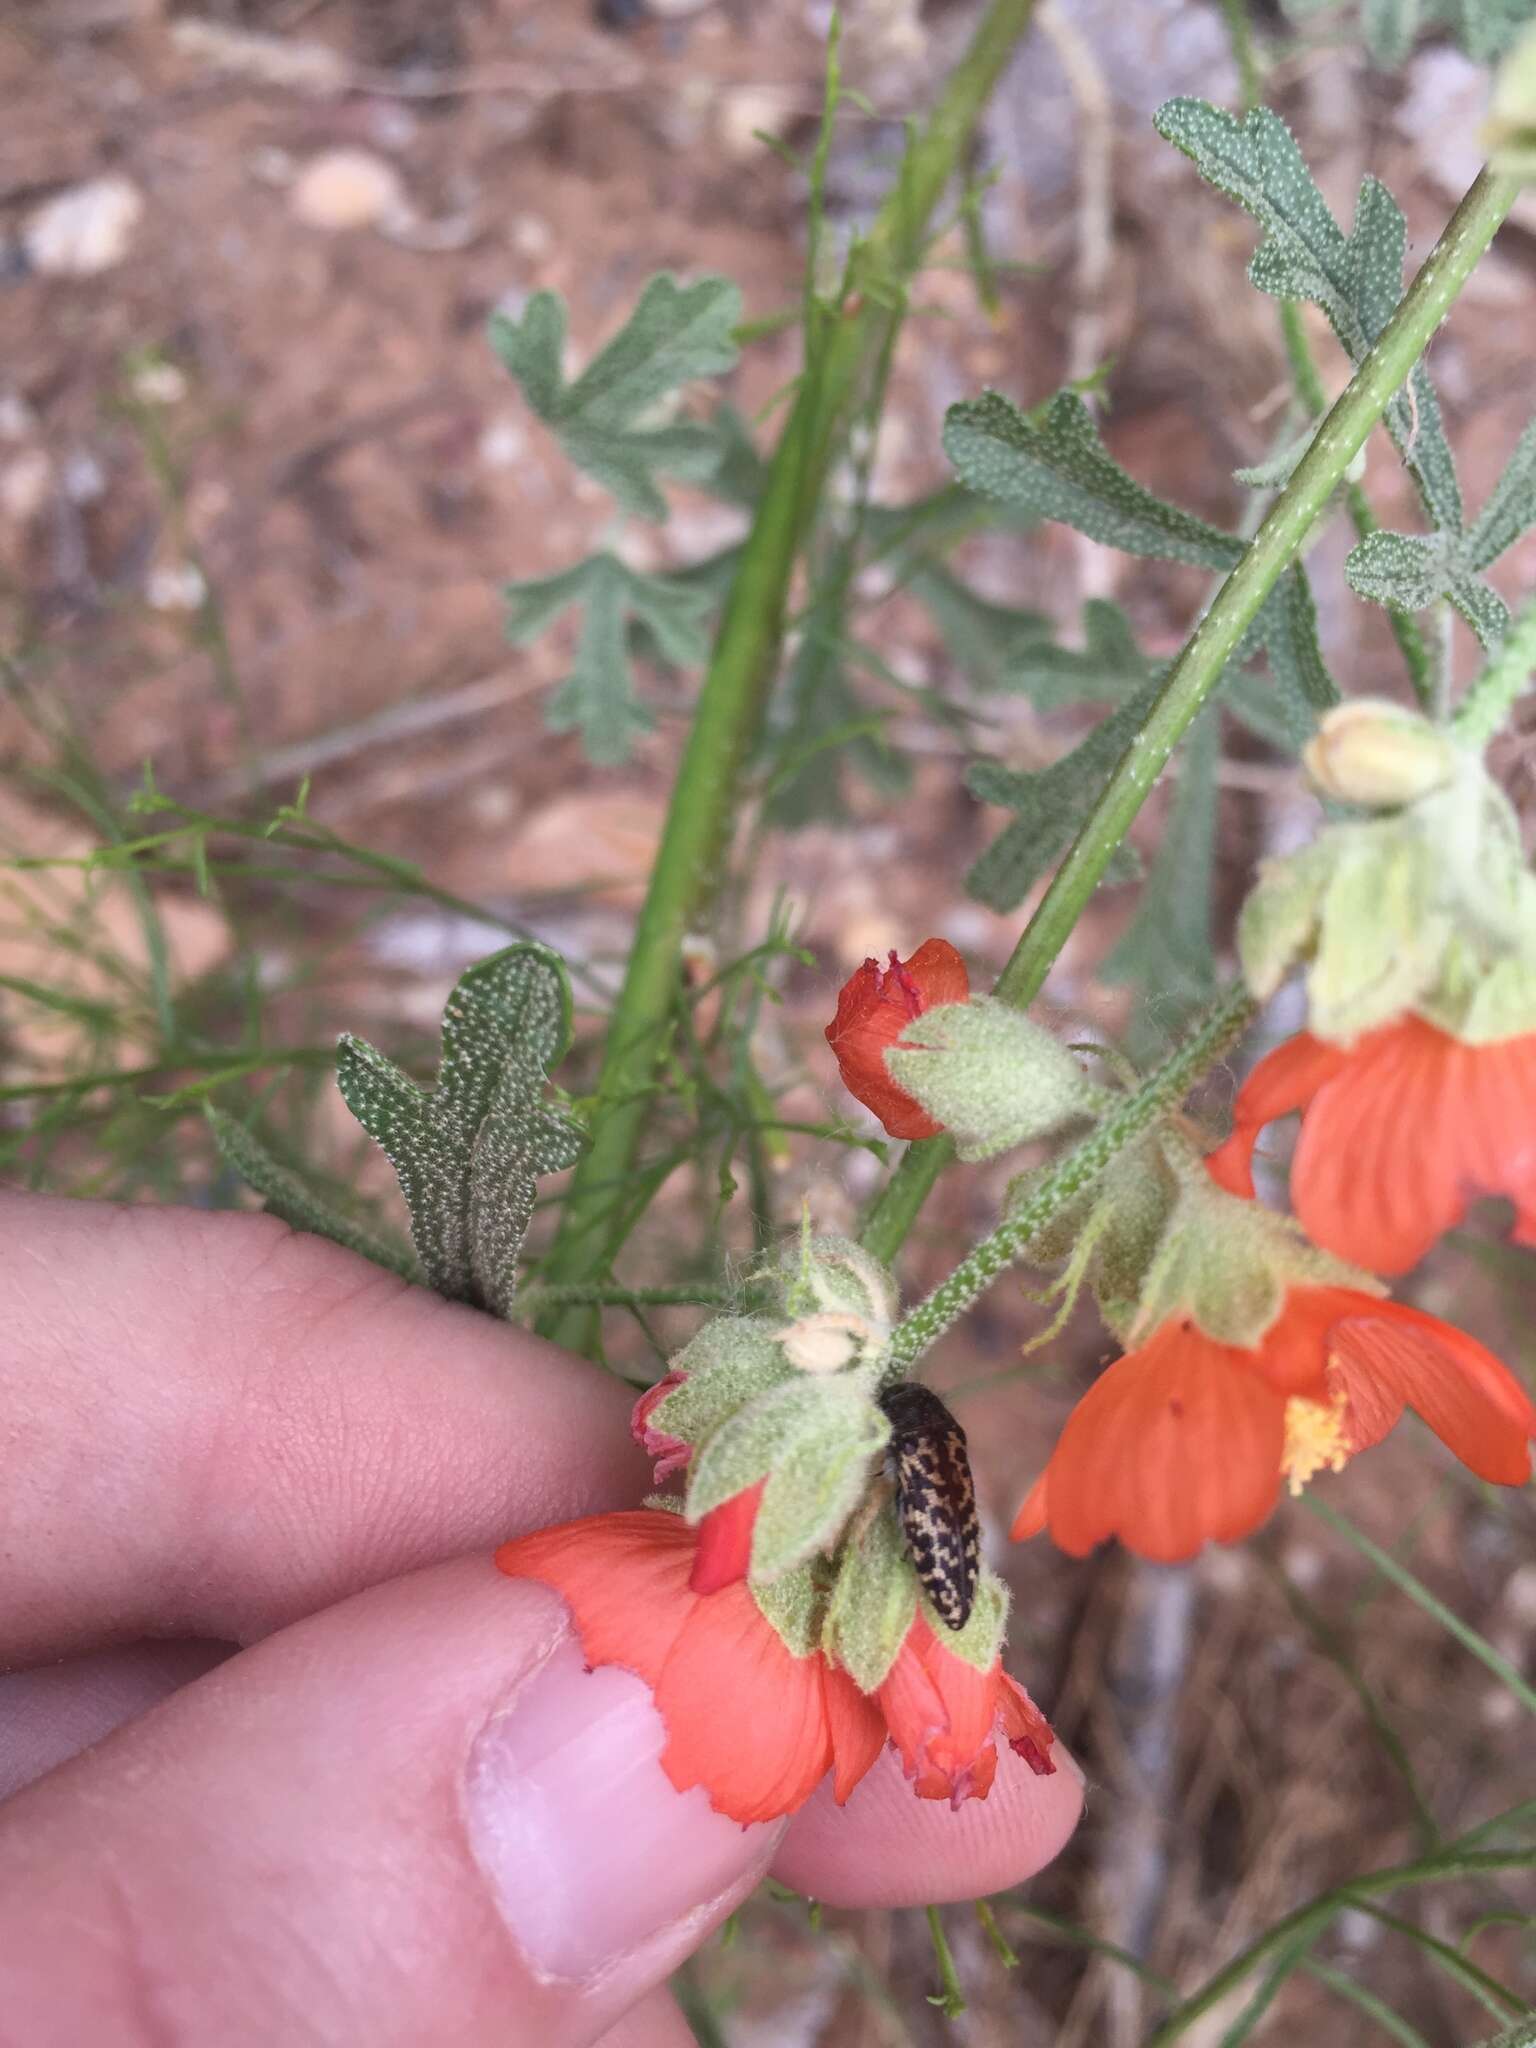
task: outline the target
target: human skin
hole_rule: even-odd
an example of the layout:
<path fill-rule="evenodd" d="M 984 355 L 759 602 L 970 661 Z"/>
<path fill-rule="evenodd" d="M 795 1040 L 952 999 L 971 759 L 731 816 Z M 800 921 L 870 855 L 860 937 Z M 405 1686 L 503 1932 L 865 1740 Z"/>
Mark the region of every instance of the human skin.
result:
<path fill-rule="evenodd" d="M 768 1871 L 830 1903 L 891 1906 L 969 1897 L 1019 1882 L 1053 1858 L 1077 1822 L 1083 1790 L 1075 1764 L 1039 1779 L 1005 1750 L 991 1798 L 957 1813 L 915 1800 L 888 1752 L 842 1811 L 820 1790 L 796 1819 L 742 1829 L 669 1784 L 657 1760 L 664 1733 L 645 1686 L 617 1668 L 587 1673 L 558 1597 L 495 1572 L 490 1553 L 508 1535 L 639 1500 L 650 1476 L 628 1433 L 629 1392 L 600 1370 L 263 1217 L 98 1205 L 0 1193 L 0 1937 L 0 2045 L 16 2048 L 93 2044 L 493 2044 L 498 2048 L 684 2048 L 692 2039 L 663 1981 Z"/>

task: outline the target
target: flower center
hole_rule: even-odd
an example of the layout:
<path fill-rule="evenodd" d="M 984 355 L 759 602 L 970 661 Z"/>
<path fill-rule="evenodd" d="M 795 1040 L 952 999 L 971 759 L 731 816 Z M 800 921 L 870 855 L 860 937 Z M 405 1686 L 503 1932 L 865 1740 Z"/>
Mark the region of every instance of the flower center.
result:
<path fill-rule="evenodd" d="M 1285 1434 L 1281 1468 L 1293 1497 L 1300 1495 L 1306 1483 L 1321 1470 L 1342 1471 L 1352 1451 L 1345 1424 L 1347 1397 L 1342 1391 L 1323 1402 L 1295 1395 L 1287 1400 L 1284 1414 Z"/>

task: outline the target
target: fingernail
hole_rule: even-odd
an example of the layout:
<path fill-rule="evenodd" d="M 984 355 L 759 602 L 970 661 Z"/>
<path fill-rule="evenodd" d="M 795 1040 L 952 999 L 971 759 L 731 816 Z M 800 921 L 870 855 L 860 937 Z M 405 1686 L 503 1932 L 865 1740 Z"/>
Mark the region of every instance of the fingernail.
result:
<path fill-rule="evenodd" d="M 779 1823 L 742 1826 L 712 1811 L 702 1787 L 679 1794 L 660 1766 L 666 1731 L 643 1681 L 616 1667 L 586 1670 L 578 1644 L 567 1634 L 475 1738 L 467 1766 L 465 1812 L 470 1845 L 506 1923 L 535 1974 L 548 1979 L 587 1980 L 638 1949 L 675 1942 L 680 1951 L 734 1905 L 757 1880 L 783 1831 Z"/>

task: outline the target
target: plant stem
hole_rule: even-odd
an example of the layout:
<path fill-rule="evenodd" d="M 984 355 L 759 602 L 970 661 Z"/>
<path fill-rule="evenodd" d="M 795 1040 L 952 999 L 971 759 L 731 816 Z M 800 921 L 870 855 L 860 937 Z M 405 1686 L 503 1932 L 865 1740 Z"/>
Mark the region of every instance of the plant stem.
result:
<path fill-rule="evenodd" d="M 1326 1921 L 1370 1896 L 1447 1878 L 1489 1875 L 1511 1868 L 1528 1868 L 1536 1863 L 1536 1849 L 1474 1851 L 1452 1844 L 1434 1856 L 1356 1877 L 1325 1893 L 1283 1917 L 1176 2009 L 1150 2038 L 1146 2048 L 1164 2048 L 1183 2037 L 1198 2019 L 1224 2001 L 1262 1960 L 1288 1944 L 1300 1930 L 1318 1920 Z"/>
<path fill-rule="evenodd" d="M 1371 351 L 1322 422 L 1302 459 L 1166 677 L 1149 717 L 1120 760 L 1020 939 L 993 992 L 1022 1008 L 1032 1001 L 1182 734 L 1212 692 L 1248 626 L 1301 546 L 1359 449 L 1430 340 L 1518 195 L 1519 184 L 1485 169 L 1471 187 Z M 876 1257 L 890 1261 L 953 1151 L 945 1138 L 912 1144 L 866 1221 L 861 1240 Z"/>
<path fill-rule="evenodd" d="M 1295 391 L 1310 418 L 1315 422 L 1328 411 L 1327 393 L 1308 342 L 1300 302 L 1284 299 L 1279 306 L 1280 327 Z M 1256 58 L 1247 0 L 1222 0 L 1235 62 L 1239 73 L 1241 105 L 1245 114 L 1262 104 L 1262 79 Z M 1415 615 L 1389 607 L 1389 624 L 1402 652 L 1420 709 L 1431 708 L 1431 659 Z M 1358 539 L 1365 540 L 1379 525 L 1361 482 L 1349 480 L 1345 489 L 1345 503 Z"/>
<path fill-rule="evenodd" d="M 1102 1175 L 1122 1149 L 1182 1099 L 1195 1079 L 1229 1047 L 1247 1026 L 1257 1007 L 1243 986 L 1229 991 L 1177 1053 L 1041 1179 L 1033 1196 L 978 1245 L 928 1297 L 903 1317 L 893 1330 L 882 1373 L 885 1379 L 898 1379 L 977 1300 L 997 1276 L 1026 1252 L 1030 1243 L 1060 1210 Z"/>
<path fill-rule="evenodd" d="M 1518 613 L 1485 668 L 1472 683 L 1451 724 L 1455 739 L 1470 747 L 1480 749 L 1501 729 L 1512 707 L 1536 677 L 1536 599 L 1532 600 Z"/>
<path fill-rule="evenodd" d="M 1386 1578 L 1435 1620 L 1478 1660 L 1509 1690 L 1528 1713 L 1536 1714 L 1536 1691 L 1504 1656 L 1426 1588 L 1393 1557 L 1319 1499 L 1309 1494 L 1306 1503 L 1314 1514 L 1357 1549 Z"/>
<path fill-rule="evenodd" d="M 950 1947 L 937 1908 L 930 1905 L 925 1909 L 927 1922 L 942 1989 L 940 1994 L 930 1996 L 929 2002 L 939 2008 L 949 2020 L 958 2019 L 966 2010 L 967 2004 Z"/>
<path fill-rule="evenodd" d="M 593 1278 L 606 1272 L 625 1230 L 621 1202 L 649 1112 L 654 1084 L 672 1036 L 684 940 L 705 914 L 719 883 L 726 845 L 739 807 L 742 774 L 760 738 L 781 647 L 791 574 L 812 524 L 845 412 L 865 366 L 885 348 L 902 316 L 906 281 L 922 260 L 931 215 L 964 156 L 978 116 L 1032 14 L 1034 0 L 994 0 L 903 166 L 901 177 L 852 264 L 853 296 L 808 359 L 724 613 L 672 792 L 663 834 L 604 1047 L 589 1149 L 575 1171 L 544 1275 L 556 1284 Z M 595 1310 L 565 1310 L 547 1324 L 548 1333 L 590 1352 L 597 1331 Z"/>

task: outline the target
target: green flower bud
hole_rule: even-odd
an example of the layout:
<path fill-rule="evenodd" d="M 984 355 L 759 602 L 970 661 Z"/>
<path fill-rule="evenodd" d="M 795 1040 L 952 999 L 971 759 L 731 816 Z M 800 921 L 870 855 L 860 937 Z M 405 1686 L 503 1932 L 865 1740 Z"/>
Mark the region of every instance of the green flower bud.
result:
<path fill-rule="evenodd" d="M 1304 768 L 1319 794 L 1368 809 L 1388 809 L 1411 803 L 1448 784 L 1456 776 L 1460 752 L 1448 736 L 1419 715 L 1389 701 L 1357 697 L 1327 712 L 1302 754 Z"/>
<path fill-rule="evenodd" d="M 797 1319 L 823 1312 L 845 1313 L 877 1328 L 888 1328 L 895 1320 L 898 1304 L 896 1285 L 889 1271 L 853 1240 L 834 1236 L 811 1236 L 807 1224 L 798 1242 L 785 1248 L 781 1265 L 781 1281 L 786 1310 Z"/>
<path fill-rule="evenodd" d="M 961 1160 L 978 1161 L 1051 1133 L 1078 1117 L 1093 1114 L 1104 1105 L 1104 1092 L 1089 1081 L 1074 1057 L 1050 1034 L 1017 1009 L 988 997 L 977 997 L 964 1004 L 939 1006 L 914 1019 L 884 1058 L 893 1078 L 953 1137 Z"/>

